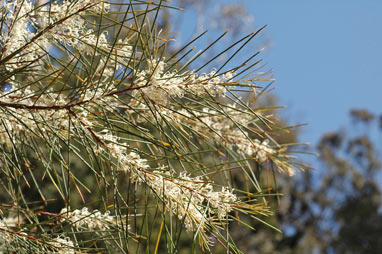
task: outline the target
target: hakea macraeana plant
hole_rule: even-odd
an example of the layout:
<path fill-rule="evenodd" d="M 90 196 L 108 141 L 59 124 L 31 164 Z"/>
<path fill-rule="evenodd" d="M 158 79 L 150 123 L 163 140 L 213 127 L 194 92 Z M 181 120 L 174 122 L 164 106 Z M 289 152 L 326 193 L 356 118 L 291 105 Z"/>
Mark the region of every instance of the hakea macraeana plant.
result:
<path fill-rule="evenodd" d="M 255 199 L 256 194 L 236 188 L 230 180 L 229 165 L 238 165 L 252 182 L 254 193 L 264 191 L 251 172 L 251 161 L 260 167 L 271 163 L 281 171 L 293 175 L 296 167 L 285 147 L 277 144 L 270 133 L 275 129 L 271 116 L 266 114 L 266 109 L 258 110 L 236 96 L 233 90 L 241 86 L 241 92 L 255 91 L 254 97 L 260 88 L 255 82 L 269 80 L 261 73 L 241 79 L 243 65 L 223 72 L 214 70 L 207 73 L 189 70 L 173 57 L 165 58 L 165 46 L 172 41 L 162 37 L 150 20 L 150 16 L 169 6 L 158 3 L 137 1 L 115 4 L 105 1 L 84 0 L 72 1 L 44 1 L 15 0 L 5 2 L 1 8 L 0 71 L 2 89 L 0 93 L 0 142 L 3 155 L 0 160 L 4 175 L 3 186 L 9 196 L 2 198 L 11 202 L 7 209 L 12 212 L 18 211 L 18 223 L 0 223 L 0 233 L 7 244 L 2 244 L 2 251 L 21 249 L 31 242 L 36 253 L 81 253 L 89 251 L 124 253 L 138 241 L 150 241 L 150 236 L 138 236 L 144 229 L 137 229 L 139 216 L 148 217 L 152 205 L 145 204 L 142 216 L 137 198 L 133 200 L 121 193 L 147 196 L 147 189 L 157 201 L 155 209 L 163 214 L 153 219 L 162 219 L 156 243 L 156 252 L 163 232 L 163 224 L 175 220 L 178 226 L 199 237 L 199 243 L 208 250 L 211 244 L 216 241 L 226 248 L 232 248 L 231 239 L 221 232 L 228 230 L 228 225 L 241 216 L 266 216 L 271 214 L 264 199 Z M 88 209 L 82 189 L 95 192 L 94 186 L 76 176 L 80 169 L 73 170 L 70 158 L 74 157 L 83 164 L 87 173 L 93 175 L 100 191 L 98 202 L 104 204 L 99 208 Z M 40 210 L 48 204 L 43 184 L 51 186 L 65 204 L 60 213 Z M 45 205 L 33 209 L 33 199 L 24 188 L 36 189 Z M 79 195 L 85 207 L 71 210 L 71 196 Z M 87 232 L 97 234 L 96 240 L 83 240 L 79 235 Z M 173 239 L 172 231 L 166 225 L 166 233 Z M 41 169 L 41 180 L 33 176 Z M 128 225 L 132 217 L 136 226 Z M 210 163 L 211 152 L 216 164 Z M 19 189 L 12 187 L 17 182 Z M 56 233 L 50 236 L 47 231 Z"/>

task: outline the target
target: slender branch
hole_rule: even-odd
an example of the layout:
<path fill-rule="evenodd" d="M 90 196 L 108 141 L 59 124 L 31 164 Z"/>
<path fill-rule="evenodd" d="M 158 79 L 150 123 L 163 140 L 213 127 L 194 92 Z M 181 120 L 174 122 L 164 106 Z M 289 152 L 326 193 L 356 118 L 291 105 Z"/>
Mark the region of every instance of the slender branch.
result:
<path fill-rule="evenodd" d="M 73 107 L 92 102 L 92 99 L 87 99 L 89 100 L 85 100 L 70 104 L 64 105 L 48 105 L 44 106 L 40 105 L 30 105 L 19 103 L 9 103 L 0 101 L 0 107 L 9 107 L 19 109 L 41 110 L 67 110 L 72 108 Z M 104 95 L 103 97 L 109 97 L 114 95 L 123 93 L 128 91 L 141 89 L 149 86 L 151 84 L 149 84 L 137 87 L 131 87 L 121 90 L 114 91 Z"/>
<path fill-rule="evenodd" d="M 92 135 L 96 140 L 98 142 L 105 146 L 107 146 L 103 140 L 95 133 L 93 129 L 81 120 L 76 113 L 69 108 L 66 110 L 68 110 L 70 114 L 74 116 L 75 118 L 79 120 L 79 121 Z"/>
<path fill-rule="evenodd" d="M 6 232 L 10 234 L 17 235 L 21 237 L 24 237 L 29 239 L 30 240 L 40 243 L 40 244 L 44 244 L 55 247 L 55 246 L 48 242 L 46 242 L 42 240 L 28 235 L 23 233 L 24 232 L 20 232 L 9 230 L 5 228 L 0 227 L 0 231 Z"/>

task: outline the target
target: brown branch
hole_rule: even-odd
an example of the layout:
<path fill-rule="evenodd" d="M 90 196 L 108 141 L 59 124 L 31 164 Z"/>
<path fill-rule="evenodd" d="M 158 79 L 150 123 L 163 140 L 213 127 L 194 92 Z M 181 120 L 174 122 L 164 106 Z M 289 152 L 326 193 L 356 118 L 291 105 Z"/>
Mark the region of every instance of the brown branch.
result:
<path fill-rule="evenodd" d="M 99 137 L 97 135 L 94 131 L 94 130 L 89 127 L 91 126 L 89 126 L 80 119 L 76 113 L 69 108 L 66 110 L 68 110 L 70 114 L 74 116 L 75 118 L 79 120 L 79 121 L 92 135 L 96 140 L 96 141 L 100 143 L 106 147 L 107 147 L 107 146 L 103 140 Z"/>
<path fill-rule="evenodd" d="M 85 100 L 70 104 L 64 105 L 49 105 L 45 106 L 39 105 L 30 105 L 18 103 L 13 103 L 1 102 L 0 100 L 0 107 L 8 107 L 20 109 L 41 110 L 64 110 L 62 109 L 68 110 L 72 108 L 73 107 L 88 103 L 93 101 L 90 99 L 86 100 Z M 147 87 L 151 84 L 135 87 L 131 87 L 121 90 L 114 91 L 104 95 L 103 97 L 107 97 L 122 93 L 133 90 L 136 90 Z"/>
<path fill-rule="evenodd" d="M 143 88 L 148 87 L 152 84 L 150 83 L 148 83 L 148 84 L 140 86 L 134 87 L 133 86 L 134 84 L 131 86 L 125 89 L 121 90 L 114 91 L 109 93 L 103 96 L 106 97 L 111 96 L 133 90 L 138 90 Z"/>
<path fill-rule="evenodd" d="M 24 104 L 12 103 L 0 102 L 0 107 L 8 107 L 20 109 L 42 110 L 54 110 L 69 109 L 72 107 L 81 105 L 86 103 L 90 101 L 91 100 L 84 100 L 86 101 L 81 101 L 73 104 L 61 105 L 52 105 L 48 106 L 34 105 L 28 105 Z"/>
<path fill-rule="evenodd" d="M 30 236 L 22 232 L 20 232 L 9 230 L 5 228 L 0 227 L 0 231 L 6 232 L 10 234 L 17 235 L 21 237 L 24 237 L 36 242 L 38 242 L 38 243 L 47 245 L 55 247 L 57 247 L 48 242 L 46 242 L 40 239 L 36 238 L 32 236 Z"/>

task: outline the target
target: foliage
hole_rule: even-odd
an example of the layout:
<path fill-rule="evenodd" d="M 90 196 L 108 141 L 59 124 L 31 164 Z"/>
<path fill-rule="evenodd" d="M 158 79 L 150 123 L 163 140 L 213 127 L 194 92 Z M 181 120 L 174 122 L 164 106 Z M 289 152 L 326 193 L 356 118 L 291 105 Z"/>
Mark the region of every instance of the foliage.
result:
<path fill-rule="evenodd" d="M 317 148 L 320 155 L 316 163 L 317 169 L 313 171 L 308 171 L 291 179 L 279 177 L 277 183 L 279 189 L 284 195 L 276 209 L 273 223 L 283 229 L 284 235 L 277 234 L 265 228 L 261 227 L 258 232 L 249 236 L 249 241 L 258 244 L 246 249 L 256 253 L 380 253 L 381 247 L 380 236 L 382 232 L 381 197 L 382 193 L 380 184 L 381 174 L 381 152 L 379 139 L 381 132 L 378 118 L 366 110 L 356 109 L 349 111 L 353 122 L 344 129 L 323 134 Z"/>
<path fill-rule="evenodd" d="M 288 144 L 278 144 L 273 136 L 288 132 L 289 128 L 279 126 L 279 122 L 273 114 L 275 108 L 257 107 L 255 103 L 267 91 L 257 83 L 271 80 L 266 73 L 258 72 L 258 51 L 230 70 L 224 68 L 237 53 L 262 30 L 249 34 L 233 44 L 237 49 L 228 60 L 215 70 L 201 73 L 220 53 L 190 71 L 189 66 L 222 38 L 225 34 L 190 58 L 193 40 L 178 51 L 170 54 L 166 49 L 173 40 L 165 35 L 169 32 L 158 29 L 159 15 L 162 9 L 172 10 L 177 9 L 164 1 L 148 1 L 110 2 L 89 0 L 40 2 L 24 0 L 7 1 L 1 8 L 0 106 L 1 180 L 2 219 L 0 229 L 2 251 L 22 253 L 123 253 L 191 252 L 210 251 L 214 245 L 233 253 L 241 253 L 230 231 L 232 225 L 251 228 L 245 221 L 252 220 L 263 221 L 262 217 L 272 215 L 266 198 L 269 194 L 261 178 L 263 172 L 275 169 L 293 175 L 295 170 L 303 167 L 288 150 Z M 243 101 L 236 92 L 244 93 L 250 97 L 250 101 Z M 239 186 L 234 179 L 238 177 L 243 180 Z M 185 241 L 193 243 L 184 246 Z"/>

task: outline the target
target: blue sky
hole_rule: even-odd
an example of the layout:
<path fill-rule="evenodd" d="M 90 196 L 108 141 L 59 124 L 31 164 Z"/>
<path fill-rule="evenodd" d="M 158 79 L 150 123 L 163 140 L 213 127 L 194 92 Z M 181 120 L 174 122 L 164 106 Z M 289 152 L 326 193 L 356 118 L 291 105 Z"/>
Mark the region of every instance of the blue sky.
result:
<path fill-rule="evenodd" d="M 279 96 L 281 103 L 289 106 L 286 113 L 295 121 L 309 123 L 303 130 L 302 139 L 316 143 L 320 135 L 325 132 L 335 130 L 349 123 L 348 113 L 350 108 L 365 108 L 376 114 L 382 114 L 382 14 L 382 1 L 280 1 L 248 1 L 243 1 L 255 19 L 254 24 L 258 26 L 264 24 L 268 25 L 266 32 L 271 42 L 264 52 L 263 57 L 272 67 L 277 80 L 275 93 Z"/>
<path fill-rule="evenodd" d="M 348 111 L 352 108 L 364 108 L 378 115 L 382 114 L 382 13 L 382 1 L 357 1 L 353 0 L 343 1 L 324 1 L 270 0 L 266 1 L 254 0 L 233 1 L 225 0 L 218 3 L 244 3 L 248 13 L 254 17 L 253 23 L 242 29 L 247 32 L 254 31 L 264 25 L 268 25 L 259 40 L 265 42 L 265 50 L 261 56 L 267 64 L 271 68 L 276 79 L 276 89 L 274 93 L 279 97 L 281 105 L 288 105 L 288 109 L 283 110 L 284 116 L 288 117 L 295 123 L 308 123 L 302 130 L 301 141 L 307 141 L 315 145 L 323 133 L 336 130 L 350 123 Z M 195 13 L 186 10 L 186 16 L 185 27 L 189 27 L 196 22 Z"/>

